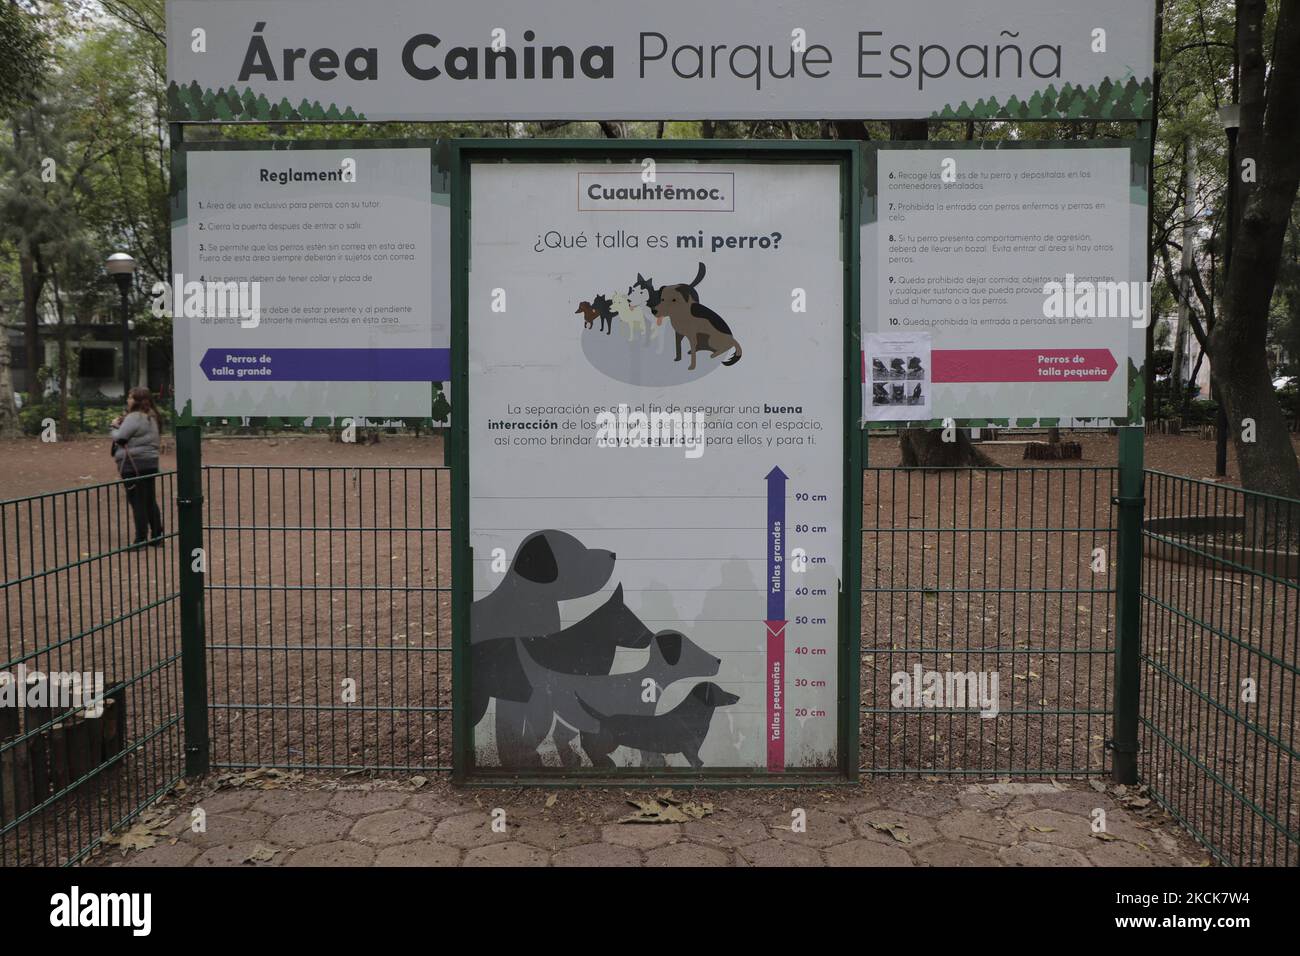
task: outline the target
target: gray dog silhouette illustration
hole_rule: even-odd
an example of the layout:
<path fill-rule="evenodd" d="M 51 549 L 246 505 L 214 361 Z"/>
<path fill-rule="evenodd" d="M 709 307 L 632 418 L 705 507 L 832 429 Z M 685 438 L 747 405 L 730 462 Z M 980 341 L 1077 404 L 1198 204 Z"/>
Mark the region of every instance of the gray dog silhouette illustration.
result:
<path fill-rule="evenodd" d="M 550 730 L 552 721 L 549 711 L 542 720 L 531 713 L 529 702 L 535 690 L 520 662 L 520 649 L 526 647 L 532 659 L 550 671 L 581 675 L 609 675 L 618 647 L 645 648 L 654 635 L 625 603 L 621 583 L 600 607 L 571 626 L 543 636 L 489 641 L 475 648 L 475 665 L 487 669 L 471 672 L 478 716 L 478 695 L 484 694 L 481 705 L 485 710 L 488 696 L 496 698 L 497 748 L 503 766 L 537 766 L 541 761 L 536 749 Z"/>
<path fill-rule="evenodd" d="M 678 680 L 716 675 L 721 661 L 701 648 L 680 632 L 666 629 L 656 634 L 650 643 L 649 659 L 643 667 L 635 671 L 615 675 L 591 676 L 560 673 L 545 667 L 534 658 L 526 643 L 521 640 L 520 661 L 534 690 L 528 705 L 531 726 L 550 725 L 552 713 L 574 730 L 597 734 L 601 725 L 579 703 L 579 699 L 603 713 L 652 715 L 663 689 Z M 567 747 L 573 736 L 556 723 L 554 738 L 563 762 L 570 763 L 574 754 Z M 653 681 L 655 688 L 652 693 L 647 693 L 646 681 Z M 643 765 L 651 762 L 643 756 Z"/>
<path fill-rule="evenodd" d="M 556 530 L 542 530 L 527 536 L 520 545 L 500 585 L 489 594 L 474 603 L 471 610 L 471 645 L 495 639 L 549 634 L 561 629 L 558 602 L 588 596 L 600 590 L 612 576 L 616 557 L 613 552 L 588 548 L 572 535 Z"/>
<path fill-rule="evenodd" d="M 598 592 L 612 576 L 616 557 L 612 551 L 588 548 L 572 535 L 552 529 L 534 532 L 522 540 L 501 583 L 490 593 L 472 604 L 471 611 L 471 725 L 480 723 L 492 698 L 527 702 L 532 690 L 520 668 L 514 638 L 554 634 L 561 630 L 559 602 L 584 597 Z M 509 752 L 518 748 L 520 716 L 497 714 L 497 745 Z"/>
<path fill-rule="evenodd" d="M 711 682 L 696 685 L 683 701 L 672 710 L 662 715 L 622 715 L 601 713 L 580 698 L 578 702 L 585 712 L 600 723 L 600 730 L 592 734 L 582 733 L 582 746 L 598 767 L 613 768 L 615 763 L 608 755 L 619 746 L 667 755 L 681 753 L 695 770 L 704 767 L 698 752 L 708 734 L 715 708 L 737 703 L 740 698 Z"/>

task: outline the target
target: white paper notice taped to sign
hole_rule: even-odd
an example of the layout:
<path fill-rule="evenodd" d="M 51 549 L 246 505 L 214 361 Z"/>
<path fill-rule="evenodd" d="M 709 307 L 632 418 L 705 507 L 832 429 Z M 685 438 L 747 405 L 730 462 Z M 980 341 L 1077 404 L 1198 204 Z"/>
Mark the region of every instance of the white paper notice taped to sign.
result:
<path fill-rule="evenodd" d="M 865 337 L 864 344 L 868 388 L 864 405 L 864 418 L 869 421 L 892 422 L 927 421 L 930 417 L 930 388 L 931 346 L 929 333 L 906 333 L 902 334 L 870 334 Z"/>

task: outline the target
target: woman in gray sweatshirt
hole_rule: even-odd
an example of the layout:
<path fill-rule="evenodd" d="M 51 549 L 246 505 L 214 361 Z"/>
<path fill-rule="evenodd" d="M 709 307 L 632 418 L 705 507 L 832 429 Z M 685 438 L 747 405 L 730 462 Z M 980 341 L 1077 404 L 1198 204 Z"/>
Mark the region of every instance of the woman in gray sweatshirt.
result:
<path fill-rule="evenodd" d="M 163 532 L 161 516 L 155 493 L 155 476 L 158 472 L 161 440 L 161 418 L 148 388 L 136 387 L 129 392 L 126 415 L 114 420 L 111 436 L 114 444 L 114 455 L 121 477 L 128 480 L 124 487 L 133 512 L 135 529 L 134 548 L 144 545 L 161 546 Z"/>

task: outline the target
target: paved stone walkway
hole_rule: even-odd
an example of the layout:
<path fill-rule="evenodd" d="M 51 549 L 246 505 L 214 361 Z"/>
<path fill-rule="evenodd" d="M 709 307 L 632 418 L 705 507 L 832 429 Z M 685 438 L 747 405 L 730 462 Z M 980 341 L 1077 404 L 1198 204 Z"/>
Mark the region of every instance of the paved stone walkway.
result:
<path fill-rule="evenodd" d="M 1117 787 L 1102 792 L 1085 783 L 1026 783 L 869 782 L 854 788 L 783 790 L 628 790 L 456 789 L 442 781 L 304 777 L 270 770 L 210 779 L 180 791 L 97 852 L 87 865 L 130 866 L 728 866 L 1201 866 L 1209 856 L 1141 795 Z M 645 823 L 620 821 L 648 812 L 686 822 Z M 1092 829 L 1098 808 L 1105 813 L 1105 832 Z M 201 816 L 205 827 L 197 832 L 192 823 Z"/>

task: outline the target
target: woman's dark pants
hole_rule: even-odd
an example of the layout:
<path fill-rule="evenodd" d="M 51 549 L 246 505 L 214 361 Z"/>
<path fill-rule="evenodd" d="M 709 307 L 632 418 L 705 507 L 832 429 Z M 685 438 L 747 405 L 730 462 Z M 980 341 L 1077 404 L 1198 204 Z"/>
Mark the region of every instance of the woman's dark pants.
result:
<path fill-rule="evenodd" d="M 135 544 L 146 542 L 148 535 L 158 539 L 163 533 L 161 514 L 156 498 L 155 485 L 155 477 L 158 471 L 156 467 L 145 467 L 133 472 L 129 464 L 124 467 L 122 476 L 126 481 L 125 492 L 133 512 L 135 531 Z"/>

